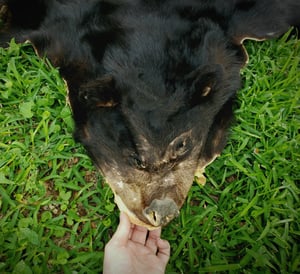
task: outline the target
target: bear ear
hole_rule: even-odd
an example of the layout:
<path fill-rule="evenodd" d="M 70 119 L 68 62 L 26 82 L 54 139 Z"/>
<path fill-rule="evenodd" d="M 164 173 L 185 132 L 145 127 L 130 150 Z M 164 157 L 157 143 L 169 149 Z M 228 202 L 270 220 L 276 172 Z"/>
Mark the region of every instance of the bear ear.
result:
<path fill-rule="evenodd" d="M 79 101 L 83 103 L 87 107 L 91 108 L 110 107 L 114 107 L 119 104 L 120 100 L 120 95 L 115 86 L 114 78 L 110 75 L 106 75 L 91 81 L 90 81 L 80 86 L 79 93 Z"/>
<path fill-rule="evenodd" d="M 229 23 L 228 32 L 229 37 L 231 37 L 235 44 L 242 44 L 244 40 L 248 39 L 259 40 L 264 40 L 273 38 L 281 35 L 288 31 L 289 27 L 299 25 L 300 21 L 300 0 L 283 0 L 285 1 L 277 0 L 237 0 L 234 9 L 233 15 Z"/>
<path fill-rule="evenodd" d="M 41 31 L 37 31 L 39 30 L 35 31 L 32 31 L 29 36 L 28 40 L 32 45 L 34 49 L 36 54 L 40 57 L 44 57 L 44 56 L 47 52 L 47 50 L 51 42 L 49 38 L 46 34 Z"/>

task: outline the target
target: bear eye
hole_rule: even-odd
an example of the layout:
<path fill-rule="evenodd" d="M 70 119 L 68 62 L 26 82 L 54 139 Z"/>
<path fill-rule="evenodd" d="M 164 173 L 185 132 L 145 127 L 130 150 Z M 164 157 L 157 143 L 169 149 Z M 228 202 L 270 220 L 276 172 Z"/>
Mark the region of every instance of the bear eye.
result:
<path fill-rule="evenodd" d="M 185 139 L 183 140 L 178 141 L 175 145 L 174 150 L 176 152 L 177 156 L 181 156 L 181 155 L 185 154 L 188 149 L 187 146 L 187 141 L 189 141 Z"/>
<path fill-rule="evenodd" d="M 170 156 L 169 156 L 171 160 L 175 160 L 179 158 L 181 158 L 185 156 L 191 151 L 192 145 L 192 141 L 189 135 L 190 134 L 184 134 L 176 138 L 175 139 L 175 140 L 171 142 L 170 147 Z"/>
<path fill-rule="evenodd" d="M 135 153 L 131 154 L 130 158 L 130 162 L 132 166 L 138 169 L 145 169 L 146 167 L 145 161 L 143 161 L 143 158 L 142 160 L 140 156 Z"/>
<path fill-rule="evenodd" d="M 207 96 L 211 93 L 212 89 L 212 87 L 208 85 L 209 86 L 204 87 L 204 89 L 202 91 L 202 97 L 206 97 Z"/>

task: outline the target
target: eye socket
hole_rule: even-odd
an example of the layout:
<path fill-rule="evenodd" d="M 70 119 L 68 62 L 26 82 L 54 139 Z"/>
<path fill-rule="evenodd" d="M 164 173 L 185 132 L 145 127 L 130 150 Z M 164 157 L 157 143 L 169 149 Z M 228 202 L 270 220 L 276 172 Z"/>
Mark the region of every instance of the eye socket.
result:
<path fill-rule="evenodd" d="M 177 155 L 181 156 L 181 155 L 185 154 L 185 153 L 187 150 L 187 140 L 186 139 L 178 141 L 175 145 L 174 150 L 175 151 Z"/>
<path fill-rule="evenodd" d="M 184 157 L 188 153 L 189 153 L 192 147 L 192 141 L 190 137 L 185 135 L 177 137 L 170 145 L 171 147 L 170 159 L 173 160 Z"/>
<path fill-rule="evenodd" d="M 144 162 L 137 154 L 133 153 L 134 154 L 130 155 L 130 162 L 132 166 L 136 168 L 141 170 L 146 168 L 145 160 Z"/>

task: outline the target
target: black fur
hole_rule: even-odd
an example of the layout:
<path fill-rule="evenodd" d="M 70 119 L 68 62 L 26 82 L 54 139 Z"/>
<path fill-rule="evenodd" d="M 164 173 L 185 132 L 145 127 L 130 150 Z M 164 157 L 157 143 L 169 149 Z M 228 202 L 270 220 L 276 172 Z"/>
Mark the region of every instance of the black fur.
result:
<path fill-rule="evenodd" d="M 243 39 L 269 39 L 283 34 L 291 26 L 300 24 L 300 0 L 188 0 L 184 1 L 100 0 L 0 0 L 2 11 L 2 30 L 0 38 L 2 44 L 15 35 L 18 41 L 30 40 L 41 56 L 46 55 L 55 66 L 59 67 L 61 74 L 67 81 L 70 100 L 76 125 L 75 138 L 84 145 L 96 164 L 113 184 L 120 181 L 141 188 L 146 183 L 150 186 L 141 199 L 139 206 L 129 206 L 143 220 L 141 209 L 156 198 L 171 197 L 180 207 L 187 192 L 181 193 L 180 184 L 189 184 L 197 167 L 205 166 L 221 152 L 226 142 L 226 133 L 233 115 L 232 108 L 236 93 L 240 86 L 240 70 L 247 61 L 247 55 L 242 45 Z M 172 187 L 162 188 L 166 178 L 172 178 Z M 160 194 L 154 191 L 163 188 Z"/>

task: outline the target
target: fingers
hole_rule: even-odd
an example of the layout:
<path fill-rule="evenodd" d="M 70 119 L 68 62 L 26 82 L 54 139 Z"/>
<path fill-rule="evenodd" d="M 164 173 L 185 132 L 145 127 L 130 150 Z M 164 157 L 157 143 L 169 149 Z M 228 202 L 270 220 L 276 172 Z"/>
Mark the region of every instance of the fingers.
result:
<path fill-rule="evenodd" d="M 149 232 L 149 237 L 155 238 L 159 238 L 161 234 L 162 229 L 161 228 L 160 226 L 158 229 L 153 230 Z"/>
<path fill-rule="evenodd" d="M 115 244 L 119 246 L 123 246 L 127 244 L 131 230 L 131 224 L 127 215 L 123 212 L 121 212 L 120 215 L 120 222 L 118 226 L 117 230 L 111 239 L 110 242 Z"/>
<path fill-rule="evenodd" d="M 158 248 L 157 243 L 158 239 L 160 238 L 161 232 L 161 228 L 159 228 L 157 229 L 149 232 L 149 233 L 145 246 L 147 246 L 151 251 L 152 252 L 156 254 Z"/>
<path fill-rule="evenodd" d="M 170 245 L 168 241 L 160 239 L 159 240 L 158 238 L 157 243 L 158 250 L 157 257 L 163 261 L 166 265 L 169 260 L 170 256 Z"/>
<path fill-rule="evenodd" d="M 170 256 L 170 246 L 169 242 L 160 238 L 161 232 L 161 228 L 149 232 L 149 235 L 147 240 L 146 245 L 151 251 L 153 253 L 166 265 L 169 260 Z"/>
<path fill-rule="evenodd" d="M 144 245 L 149 249 L 152 254 L 156 254 L 159 259 L 164 263 L 167 264 L 170 256 L 170 246 L 169 242 L 164 240 L 160 239 L 161 232 L 161 228 L 152 231 L 148 232 L 147 228 L 131 224 L 129 218 L 124 212 L 120 212 L 120 222 L 118 228 L 106 247 L 109 246 L 111 247 L 116 246 L 123 247 L 127 245 L 130 240 L 134 242 L 139 244 Z"/>
<path fill-rule="evenodd" d="M 144 245 L 147 237 L 148 232 L 147 228 L 141 226 L 135 225 L 132 232 L 131 238 L 130 238 L 133 242 L 138 243 Z"/>

